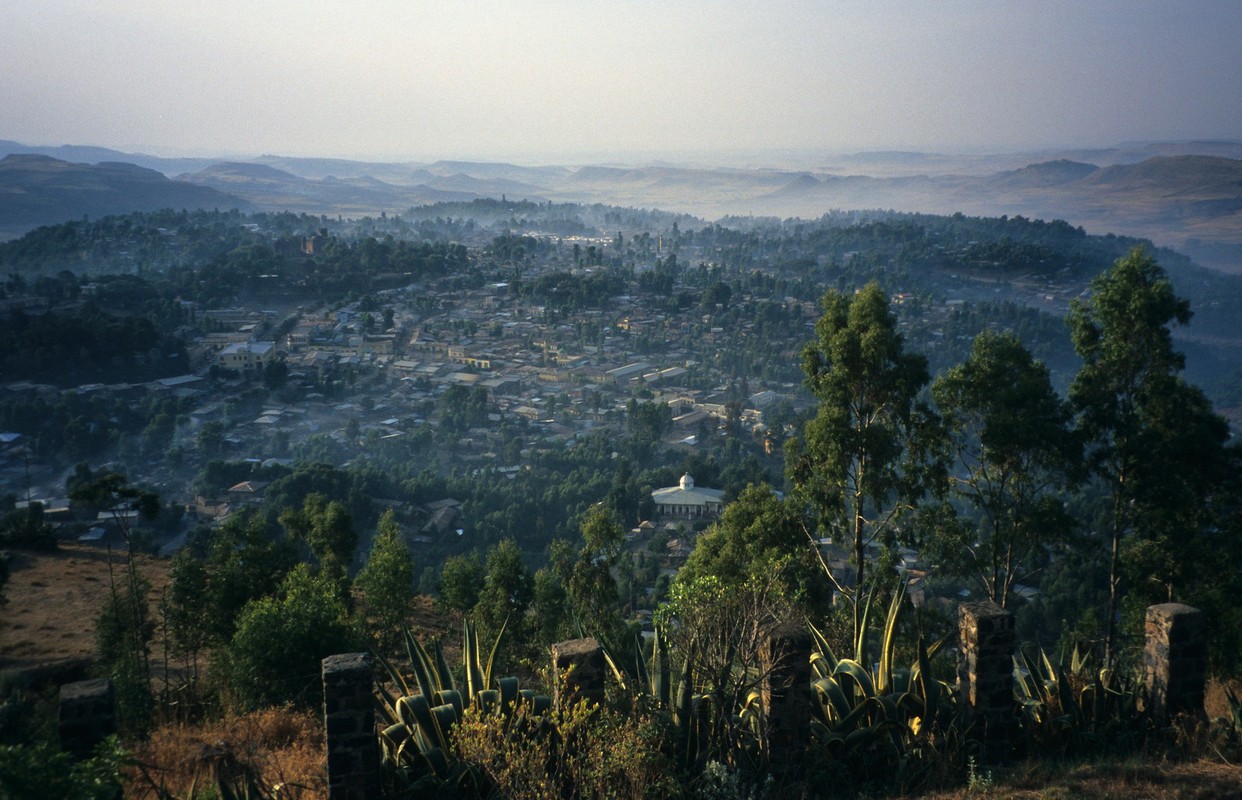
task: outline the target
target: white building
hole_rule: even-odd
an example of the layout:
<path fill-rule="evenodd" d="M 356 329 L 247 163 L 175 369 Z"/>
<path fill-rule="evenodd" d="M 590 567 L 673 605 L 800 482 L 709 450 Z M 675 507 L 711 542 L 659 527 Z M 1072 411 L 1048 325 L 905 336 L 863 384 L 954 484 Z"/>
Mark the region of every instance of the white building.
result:
<path fill-rule="evenodd" d="M 723 504 L 723 490 L 696 487 L 692 476 L 687 473 L 681 478 L 678 486 L 658 489 L 652 492 L 652 497 L 657 507 L 657 513 L 662 516 L 699 517 L 715 517 L 720 514 Z"/>

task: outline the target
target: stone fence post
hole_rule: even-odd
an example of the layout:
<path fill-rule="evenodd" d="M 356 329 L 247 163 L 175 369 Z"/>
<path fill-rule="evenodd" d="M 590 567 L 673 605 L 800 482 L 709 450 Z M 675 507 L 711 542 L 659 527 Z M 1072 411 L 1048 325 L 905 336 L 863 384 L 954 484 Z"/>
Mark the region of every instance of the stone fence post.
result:
<path fill-rule="evenodd" d="M 985 745 L 985 757 L 993 761 L 1008 754 L 1016 726 L 1013 669 L 1013 657 L 1015 642 L 1013 615 L 990 600 L 962 604 L 959 610 L 960 639 L 958 669 L 958 686 L 961 697 L 976 720 L 982 724 L 980 739 Z"/>
<path fill-rule="evenodd" d="M 810 739 L 810 725 L 812 705 L 815 701 L 811 685 L 811 636 L 804 626 L 788 622 L 774 630 L 769 636 L 761 652 L 762 679 L 760 688 L 762 704 L 766 716 L 770 751 L 774 761 L 782 761 L 792 753 L 804 748 Z"/>
<path fill-rule="evenodd" d="M 366 652 L 328 656 L 322 661 L 329 800 L 379 800 L 380 794 L 378 744 L 374 715 L 372 659 Z"/>
<path fill-rule="evenodd" d="M 1207 647 L 1206 642 L 1206 622 L 1202 611 L 1182 603 L 1167 603 L 1147 607 L 1145 620 L 1146 638 L 1143 658 L 1145 693 L 1145 709 L 1157 724 L 1165 724 L 1170 717 L 1180 713 L 1203 714 Z"/>
<path fill-rule="evenodd" d="M 65 684 L 59 688 L 59 733 L 62 750 L 81 758 L 89 756 L 96 745 L 108 736 L 117 733 L 115 693 L 112 680 L 104 678 Z"/>
<path fill-rule="evenodd" d="M 603 650 L 595 638 L 586 638 L 563 641 L 552 645 L 554 693 L 554 701 L 558 704 L 575 699 L 584 699 L 598 704 L 604 701 L 605 672 L 606 668 Z M 567 686 L 563 678 L 569 672 Z M 567 693 L 573 697 L 562 696 Z"/>

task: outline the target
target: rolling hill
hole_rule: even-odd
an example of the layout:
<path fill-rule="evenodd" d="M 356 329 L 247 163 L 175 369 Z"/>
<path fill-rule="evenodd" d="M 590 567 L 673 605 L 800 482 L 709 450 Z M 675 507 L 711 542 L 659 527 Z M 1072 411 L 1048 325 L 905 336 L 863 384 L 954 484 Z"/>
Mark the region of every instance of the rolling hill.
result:
<path fill-rule="evenodd" d="M 1183 249 L 1207 265 L 1242 272 L 1242 142 L 1130 143 L 1102 149 L 980 156 L 895 152 L 861 153 L 826 158 L 814 167 L 757 165 L 726 168 L 653 163 L 641 164 L 523 165 L 468 161 L 441 161 L 424 164 L 265 155 L 248 161 L 134 158 L 165 172 L 189 165 L 169 181 L 153 170 L 107 162 L 91 167 L 69 164 L 39 154 L 11 156 L 0 163 L 0 231 L 13 236 L 36 225 L 80 216 L 157 207 L 240 207 L 338 215 L 398 213 L 419 205 L 484 197 L 560 202 L 602 203 L 663 209 L 713 219 L 734 215 L 816 218 L 831 209 L 875 209 L 988 216 L 1012 215 L 1065 220 L 1092 233 L 1115 233 L 1149 238 L 1158 244 Z M 106 148 L 74 147 L 32 149 L 81 158 L 131 158 Z M 17 143 L 0 141 L 0 154 L 13 151 Z"/>
<path fill-rule="evenodd" d="M 76 164 L 41 155 L 12 154 L 0 159 L 0 233 L 15 235 L 41 225 L 52 224 L 88 215 L 94 217 L 167 208 L 250 208 L 248 201 L 212 188 L 169 179 L 159 172 L 129 163 L 105 162 L 96 165 Z"/>

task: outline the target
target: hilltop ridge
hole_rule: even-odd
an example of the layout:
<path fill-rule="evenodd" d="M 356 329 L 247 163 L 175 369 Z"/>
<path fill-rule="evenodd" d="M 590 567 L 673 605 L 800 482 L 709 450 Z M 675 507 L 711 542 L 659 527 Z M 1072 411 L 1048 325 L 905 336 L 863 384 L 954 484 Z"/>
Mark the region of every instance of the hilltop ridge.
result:
<path fill-rule="evenodd" d="M 66 187 L 57 191 L 15 171 L 0 172 L 0 187 L 9 205 L 0 204 L 0 232 L 11 237 L 35 226 L 90 215 L 148 209 L 161 202 L 170 207 L 233 207 L 348 216 L 400 213 L 431 203 L 505 197 L 540 202 L 604 203 L 663 209 L 713 220 L 737 214 L 815 219 L 831 209 L 879 209 L 940 214 L 1011 215 L 1064 220 L 1094 233 L 1139 236 L 1182 250 L 1207 265 L 1228 271 L 1242 271 L 1242 144 L 1230 142 L 1150 143 L 1101 149 L 984 156 L 897 152 L 862 153 L 826 158 L 813 165 L 792 163 L 722 167 L 661 162 L 529 166 L 486 161 L 378 162 L 265 155 L 252 159 L 166 159 L 93 147 L 31 147 L 0 140 L 0 155 L 26 152 L 31 157 L 84 159 L 97 162 L 94 167 L 77 163 L 80 176 L 96 169 L 94 191 L 75 194 Z M 123 189 L 141 199 L 137 206 L 118 189 L 103 203 L 102 186 L 121 177 L 114 165 L 122 161 L 146 168 L 144 190 Z M 166 195 L 152 195 L 157 170 L 164 172 Z"/>

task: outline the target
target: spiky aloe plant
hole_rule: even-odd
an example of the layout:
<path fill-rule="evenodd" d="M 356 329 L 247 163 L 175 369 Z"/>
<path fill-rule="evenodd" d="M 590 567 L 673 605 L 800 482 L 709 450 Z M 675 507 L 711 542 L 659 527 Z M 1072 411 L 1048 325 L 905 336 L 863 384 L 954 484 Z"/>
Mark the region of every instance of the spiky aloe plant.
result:
<path fill-rule="evenodd" d="M 1045 752 L 1062 753 L 1122 747 L 1137 744 L 1148 729 L 1138 708 L 1139 692 L 1137 681 L 1123 673 L 1095 667 L 1090 657 L 1074 647 L 1067 661 L 1063 652 L 1055 662 L 1042 649 L 1035 659 L 1020 653 L 1014 657 L 1015 691 L 1022 713 L 1022 727 L 1033 747 Z"/>
<path fill-rule="evenodd" d="M 493 668 L 505 625 L 500 630 L 484 661 L 476 627 L 468 620 L 464 623 L 462 656 L 465 685 L 459 688 L 437 639 L 429 651 L 407 629 L 403 631 L 413 682 L 381 655 L 376 656 L 401 694 L 397 696 L 383 686 L 379 690 L 385 727 L 380 735 L 383 765 L 391 792 L 402 796 L 430 792 L 438 795 L 479 792 L 482 777 L 454 754 L 451 738 L 453 727 L 461 721 L 465 709 L 474 705 L 488 710 L 497 709 L 506 715 L 520 711 L 541 714 L 551 706 L 551 698 L 520 687 L 516 677 L 493 678 Z"/>
<path fill-rule="evenodd" d="M 691 771 L 702 767 L 707 761 L 708 716 L 713 712 L 711 700 L 707 695 L 695 691 L 692 653 L 686 653 L 675 679 L 666 637 L 661 626 L 657 624 L 652 642 L 652 651 L 649 659 L 642 654 L 641 639 L 636 639 L 635 645 L 638 650 L 634 673 L 626 673 L 607 645 L 603 645 L 605 660 L 622 691 L 630 693 L 652 707 L 653 712 L 663 715 L 671 723 L 675 761 L 680 768 Z"/>
<path fill-rule="evenodd" d="M 916 661 L 907 669 L 895 669 L 897 623 L 906 598 L 906 583 L 903 578 L 892 595 L 876 653 L 872 651 L 866 622 L 871 612 L 874 595 L 865 602 L 852 658 L 836 658 L 822 632 L 810 627 L 815 645 L 812 657 L 813 686 L 818 700 L 813 734 L 821 745 L 836 757 L 860 763 L 880 774 L 898 775 L 906 786 L 918 783 L 928 768 L 911 757 L 933 730 L 953 728 L 958 724 L 953 688 L 931 676 L 930 661 L 946 642 L 944 638 L 927 647 L 920 632 Z"/>

